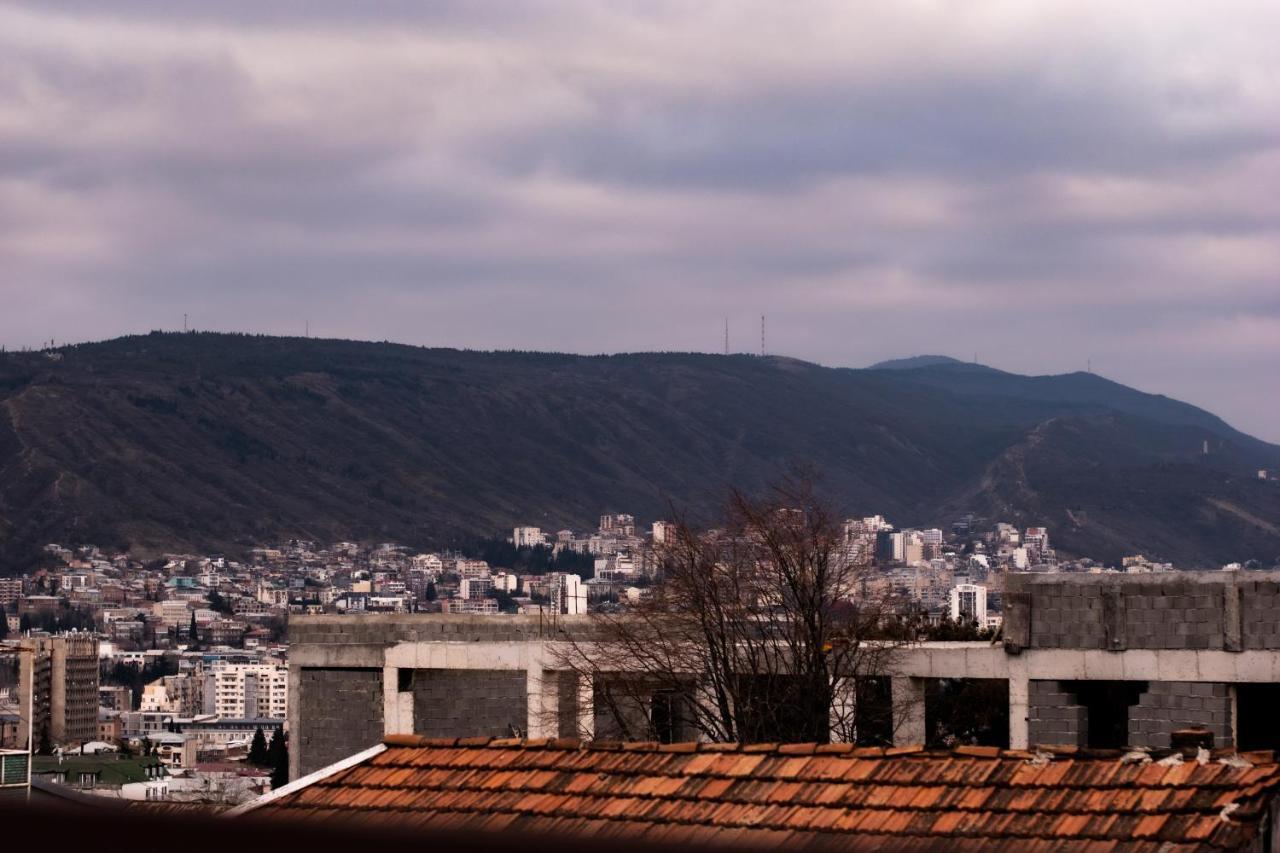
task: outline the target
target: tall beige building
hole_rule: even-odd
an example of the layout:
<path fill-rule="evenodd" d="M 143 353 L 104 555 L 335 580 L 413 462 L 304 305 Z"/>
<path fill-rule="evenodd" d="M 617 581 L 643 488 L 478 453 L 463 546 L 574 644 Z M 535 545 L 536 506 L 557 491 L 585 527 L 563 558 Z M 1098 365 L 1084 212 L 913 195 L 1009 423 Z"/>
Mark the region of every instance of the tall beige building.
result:
<path fill-rule="evenodd" d="M 72 633 L 58 636 L 22 638 L 20 648 L 35 652 L 21 654 L 19 695 L 23 719 L 31 715 L 35 747 L 39 747 L 43 732 L 47 731 L 50 742 L 55 745 L 76 745 L 96 739 L 99 677 L 97 639 L 87 634 Z M 34 713 L 29 705 L 29 701 L 34 703 Z"/>

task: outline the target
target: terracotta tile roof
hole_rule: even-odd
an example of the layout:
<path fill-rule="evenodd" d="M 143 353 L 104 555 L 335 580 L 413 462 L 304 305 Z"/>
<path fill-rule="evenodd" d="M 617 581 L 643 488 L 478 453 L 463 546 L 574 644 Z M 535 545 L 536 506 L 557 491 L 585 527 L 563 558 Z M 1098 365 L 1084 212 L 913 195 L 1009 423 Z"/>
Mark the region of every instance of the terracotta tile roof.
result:
<path fill-rule="evenodd" d="M 589 744 L 560 740 L 445 740 L 398 736 L 388 738 L 383 752 L 262 805 L 254 814 L 319 820 L 353 818 L 435 829 L 550 833 L 602 839 L 631 838 L 664 843 L 712 843 L 776 847 L 825 844 L 854 849 L 917 849 L 945 843 L 955 851 L 1060 849 L 1129 850 L 1230 849 L 1252 841 L 1270 798 L 1280 785 L 1280 770 L 1269 753 L 1178 763 L 1131 761 L 1060 751 L 1055 754 L 972 749 L 941 753 L 912 749 L 866 749 L 843 745 Z"/>

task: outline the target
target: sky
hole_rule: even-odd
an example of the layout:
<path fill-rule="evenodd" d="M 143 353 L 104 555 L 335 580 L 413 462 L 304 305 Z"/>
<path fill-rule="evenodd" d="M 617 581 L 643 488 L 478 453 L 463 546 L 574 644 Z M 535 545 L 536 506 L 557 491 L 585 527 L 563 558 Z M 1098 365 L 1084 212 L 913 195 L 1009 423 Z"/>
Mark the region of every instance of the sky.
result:
<path fill-rule="evenodd" d="M 767 351 L 841 367 L 934 352 L 1033 375 L 1084 370 L 1201 405 L 1256 436 L 1280 443 L 1280 3 L 1265 2 L 1032 2 L 717 2 L 264 2 L 260 0 L 46 0 L 0 6 L 0 343 L 12 348 L 166 329 L 192 328 L 395 341 L 434 346 L 572 351 L 721 350 L 727 316 L 733 351 L 760 351 L 760 316 L 767 315 Z"/>

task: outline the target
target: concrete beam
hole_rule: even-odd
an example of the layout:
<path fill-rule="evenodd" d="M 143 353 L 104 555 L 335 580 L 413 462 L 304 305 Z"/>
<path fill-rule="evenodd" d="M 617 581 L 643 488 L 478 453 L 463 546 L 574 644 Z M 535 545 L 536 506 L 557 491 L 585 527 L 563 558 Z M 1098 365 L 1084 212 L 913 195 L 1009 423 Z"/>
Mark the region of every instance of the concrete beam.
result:
<path fill-rule="evenodd" d="M 1009 663 L 1008 683 L 1009 720 L 1008 725 L 1009 745 L 1011 749 L 1027 749 L 1029 745 L 1030 701 L 1030 681 L 1026 674 L 1025 662 L 1016 658 Z"/>

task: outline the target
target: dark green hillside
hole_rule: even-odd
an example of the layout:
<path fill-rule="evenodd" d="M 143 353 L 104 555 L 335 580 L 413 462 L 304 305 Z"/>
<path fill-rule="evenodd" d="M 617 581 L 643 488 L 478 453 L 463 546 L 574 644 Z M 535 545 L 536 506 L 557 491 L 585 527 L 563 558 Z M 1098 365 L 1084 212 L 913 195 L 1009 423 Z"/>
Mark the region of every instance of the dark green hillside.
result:
<path fill-rule="evenodd" d="M 547 528 L 588 526 L 602 511 L 631 511 L 646 520 L 662 515 L 670 499 L 696 513 L 716 503 L 729 483 L 756 489 L 792 462 L 811 465 L 850 513 L 882 512 L 900 524 L 943 522 L 966 508 L 1050 525 L 1061 545 L 1111 559 L 1138 550 L 1195 565 L 1280 554 L 1280 490 L 1250 478 L 1256 468 L 1280 466 L 1280 449 L 1236 432 L 1206 412 L 1087 376 L 1019 377 L 969 365 L 943 363 L 899 370 L 831 370 L 791 359 L 687 354 L 641 354 L 604 357 L 435 350 L 387 344 L 206 334 L 155 334 L 60 349 L 56 354 L 0 355 L 0 565 L 19 566 L 45 541 L 88 541 L 147 549 L 230 548 L 278 536 L 393 538 L 426 545 L 531 521 Z M 1205 438 L 1214 444 L 1209 458 L 1198 453 Z"/>

